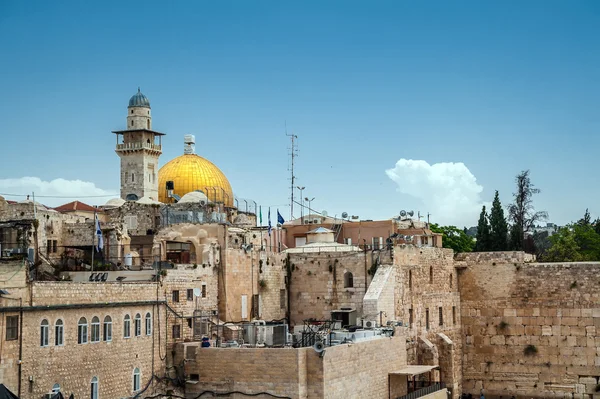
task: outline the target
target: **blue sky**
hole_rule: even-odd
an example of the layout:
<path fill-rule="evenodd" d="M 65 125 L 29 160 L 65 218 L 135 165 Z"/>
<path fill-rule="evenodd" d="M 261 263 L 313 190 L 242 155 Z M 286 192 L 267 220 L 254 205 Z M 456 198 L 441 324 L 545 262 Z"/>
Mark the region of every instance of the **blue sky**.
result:
<path fill-rule="evenodd" d="M 536 208 L 549 211 L 551 221 L 565 223 L 580 217 L 588 206 L 594 216 L 600 214 L 600 188 L 593 163 L 600 143 L 600 3 L 593 1 L 353 1 L 86 2 L 0 1 L 0 131 L 3 151 L 0 160 L 0 193 L 60 193 L 78 196 L 119 192 L 119 164 L 112 130 L 124 128 L 127 102 L 139 85 L 152 102 L 153 128 L 165 132 L 161 165 L 183 152 L 183 134 L 196 134 L 197 153 L 213 161 L 228 176 L 236 195 L 274 206 L 289 203 L 288 140 L 284 130 L 299 135 L 298 184 L 307 187 L 304 194 L 316 198 L 312 207 L 336 215 L 345 211 L 365 219 L 389 218 L 405 208 L 432 214 L 432 221 L 475 226 L 481 205 L 491 200 L 497 188 L 505 205 L 511 200 L 516 173 L 530 168 L 533 181 L 543 192 L 535 199 Z M 110 197 L 85 200 L 101 204 Z M 290 208 L 278 206 L 285 217 Z"/>

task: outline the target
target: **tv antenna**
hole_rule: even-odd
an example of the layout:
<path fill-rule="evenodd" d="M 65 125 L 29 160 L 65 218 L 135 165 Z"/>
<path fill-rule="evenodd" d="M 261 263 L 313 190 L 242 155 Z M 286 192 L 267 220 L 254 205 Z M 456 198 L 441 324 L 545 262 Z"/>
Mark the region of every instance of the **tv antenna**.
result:
<path fill-rule="evenodd" d="M 291 173 L 291 184 L 290 188 L 291 188 L 290 216 L 290 220 L 293 220 L 294 198 L 295 179 L 294 168 L 295 159 L 298 155 L 298 146 L 296 142 L 299 136 L 292 134 L 287 134 L 287 122 L 285 122 L 285 132 L 286 136 L 290 137 L 291 141 L 291 145 L 288 149 L 288 154 L 291 159 L 290 165 L 288 169 Z"/>

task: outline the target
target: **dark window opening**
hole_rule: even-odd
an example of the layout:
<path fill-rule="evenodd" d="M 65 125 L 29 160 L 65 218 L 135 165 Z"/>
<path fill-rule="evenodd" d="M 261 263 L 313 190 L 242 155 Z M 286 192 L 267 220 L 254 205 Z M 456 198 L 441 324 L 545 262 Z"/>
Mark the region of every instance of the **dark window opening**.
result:
<path fill-rule="evenodd" d="M 207 294 L 206 287 L 207 287 L 205 283 L 203 286 L 202 284 L 202 298 L 206 298 Z"/>
<path fill-rule="evenodd" d="M 344 288 L 353 288 L 353 276 L 351 272 L 346 272 L 344 275 Z"/>
<path fill-rule="evenodd" d="M 456 308 L 454 305 L 452 308 L 452 317 L 453 323 L 455 326 L 456 322 Z"/>
<path fill-rule="evenodd" d="M 452 290 L 453 286 L 453 275 L 451 272 L 450 277 L 450 287 Z"/>
<path fill-rule="evenodd" d="M 172 338 L 176 339 L 180 338 L 180 325 L 173 325 L 172 328 Z"/>
<path fill-rule="evenodd" d="M 413 328 L 413 310 L 411 307 L 409 310 L 409 327 Z"/>
<path fill-rule="evenodd" d="M 18 326 L 19 320 L 19 316 L 7 316 L 6 319 L 6 340 L 14 340 L 18 339 L 18 334 L 19 330 Z"/>
<path fill-rule="evenodd" d="M 439 307 L 439 326 L 443 326 L 443 308 L 441 307 Z"/>
<path fill-rule="evenodd" d="M 429 309 L 426 309 L 426 329 L 429 330 Z"/>
<path fill-rule="evenodd" d="M 190 374 L 189 376 L 189 380 L 192 381 L 199 381 L 199 374 Z"/>
<path fill-rule="evenodd" d="M 172 295 L 172 301 L 175 302 L 179 302 L 179 291 L 177 290 L 173 290 Z"/>
<path fill-rule="evenodd" d="M 280 309 L 284 310 L 286 307 L 286 290 L 284 289 L 280 289 Z"/>
<path fill-rule="evenodd" d="M 433 282 L 433 268 L 434 267 L 430 266 L 429 273 L 429 281 L 431 285 Z"/>
<path fill-rule="evenodd" d="M 194 296 L 193 293 L 193 289 L 187 289 L 187 299 L 188 301 L 192 301 Z"/>
<path fill-rule="evenodd" d="M 408 281 L 409 279 L 409 290 L 412 290 L 412 271 L 409 270 Z"/>
<path fill-rule="evenodd" d="M 188 328 L 190 328 L 191 330 L 193 323 L 192 324 L 193 320 L 192 318 L 187 318 L 187 322 Z"/>

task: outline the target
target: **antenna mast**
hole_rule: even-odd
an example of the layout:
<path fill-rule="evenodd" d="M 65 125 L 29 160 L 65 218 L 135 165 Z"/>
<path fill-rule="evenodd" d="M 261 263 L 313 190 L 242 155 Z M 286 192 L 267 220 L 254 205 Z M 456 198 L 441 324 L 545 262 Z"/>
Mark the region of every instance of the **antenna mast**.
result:
<path fill-rule="evenodd" d="M 285 127 L 285 132 L 286 136 L 290 137 L 291 141 L 291 147 L 288 148 L 289 152 L 288 154 L 291 158 L 290 165 L 288 169 L 291 173 L 291 199 L 290 206 L 291 204 L 290 213 L 290 220 L 293 220 L 294 216 L 293 217 L 294 201 L 294 196 L 295 178 L 294 169 L 295 157 L 297 157 L 298 151 L 298 147 L 296 141 L 298 137 L 296 135 L 287 133 L 287 121 Z"/>

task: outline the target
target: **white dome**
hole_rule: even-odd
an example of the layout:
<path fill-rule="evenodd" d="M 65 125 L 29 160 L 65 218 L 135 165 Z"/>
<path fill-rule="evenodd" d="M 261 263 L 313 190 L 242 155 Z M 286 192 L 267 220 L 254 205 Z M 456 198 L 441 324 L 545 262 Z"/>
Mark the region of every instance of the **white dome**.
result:
<path fill-rule="evenodd" d="M 108 200 L 105 205 L 106 208 L 117 208 L 125 204 L 125 201 L 123 199 L 119 198 L 114 198 L 109 200 Z"/>
<path fill-rule="evenodd" d="M 202 203 L 202 201 L 205 205 L 208 201 L 207 196 L 203 193 L 199 191 L 193 191 L 184 195 L 178 202 L 179 203 Z"/>
<path fill-rule="evenodd" d="M 145 196 L 141 198 L 135 203 L 142 204 L 153 204 L 160 205 L 161 203 L 155 200 Z"/>

